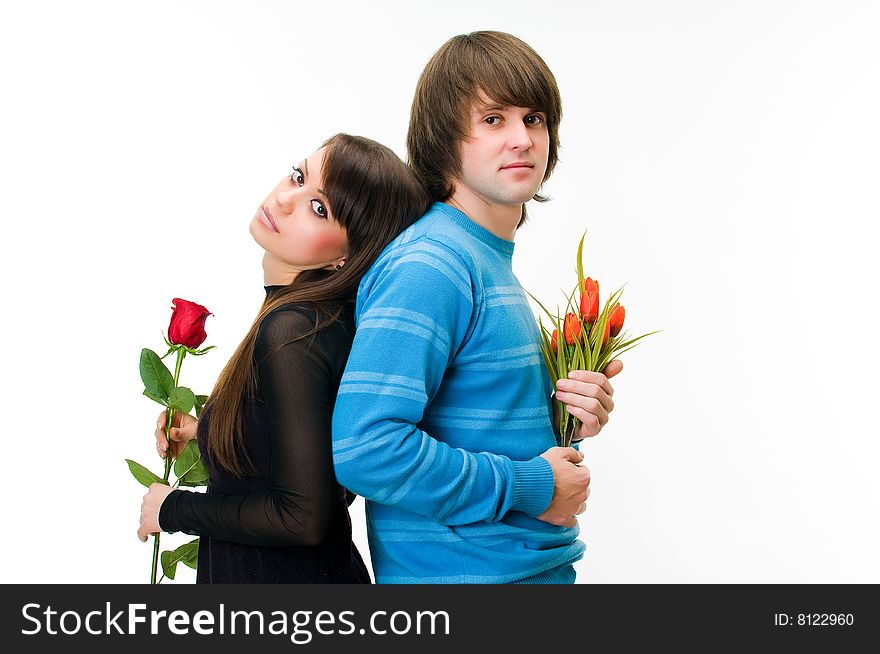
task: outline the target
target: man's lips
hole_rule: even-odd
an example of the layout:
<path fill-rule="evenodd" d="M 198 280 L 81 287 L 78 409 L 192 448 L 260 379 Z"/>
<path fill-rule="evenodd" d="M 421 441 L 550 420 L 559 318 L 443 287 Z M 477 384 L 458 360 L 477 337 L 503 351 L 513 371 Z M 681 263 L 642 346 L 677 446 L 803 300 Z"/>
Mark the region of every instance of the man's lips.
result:
<path fill-rule="evenodd" d="M 513 163 L 503 166 L 502 169 L 513 169 L 530 168 L 534 168 L 533 164 L 526 162 L 513 162 Z"/>
<path fill-rule="evenodd" d="M 281 233 L 280 232 L 275 222 L 273 217 L 266 207 L 262 205 L 260 219 L 266 226 L 277 233 Z"/>

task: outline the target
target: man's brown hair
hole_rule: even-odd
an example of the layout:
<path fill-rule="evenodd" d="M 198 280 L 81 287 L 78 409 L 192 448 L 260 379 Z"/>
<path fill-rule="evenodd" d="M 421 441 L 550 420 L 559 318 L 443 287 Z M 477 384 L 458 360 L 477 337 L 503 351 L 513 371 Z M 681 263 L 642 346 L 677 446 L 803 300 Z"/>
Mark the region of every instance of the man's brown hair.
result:
<path fill-rule="evenodd" d="M 499 105 L 525 107 L 545 113 L 549 139 L 549 153 L 547 167 L 542 182 L 549 178 L 558 160 L 558 129 L 562 112 L 561 101 L 555 78 L 544 61 L 531 47 L 518 38 L 506 33 L 493 31 L 480 31 L 453 37 L 436 52 L 426 66 L 418 82 L 411 111 L 407 141 L 408 161 L 435 201 L 444 201 L 453 194 L 453 179 L 461 173 L 461 142 L 468 138 L 470 130 L 469 115 L 472 107 L 482 102 L 481 93 Z M 548 199 L 536 193 L 534 200 L 543 201 Z M 525 210 L 520 225 L 525 221 Z"/>

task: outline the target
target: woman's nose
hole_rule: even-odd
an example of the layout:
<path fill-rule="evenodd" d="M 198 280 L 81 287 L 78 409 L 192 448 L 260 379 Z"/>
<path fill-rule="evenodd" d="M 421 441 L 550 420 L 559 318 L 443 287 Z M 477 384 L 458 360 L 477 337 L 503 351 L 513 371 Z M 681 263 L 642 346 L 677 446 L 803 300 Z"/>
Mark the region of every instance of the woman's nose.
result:
<path fill-rule="evenodd" d="M 299 189 L 294 187 L 295 188 L 287 188 L 276 191 L 275 198 L 276 203 L 281 210 L 287 213 L 291 212 L 295 205 L 297 193 Z"/>

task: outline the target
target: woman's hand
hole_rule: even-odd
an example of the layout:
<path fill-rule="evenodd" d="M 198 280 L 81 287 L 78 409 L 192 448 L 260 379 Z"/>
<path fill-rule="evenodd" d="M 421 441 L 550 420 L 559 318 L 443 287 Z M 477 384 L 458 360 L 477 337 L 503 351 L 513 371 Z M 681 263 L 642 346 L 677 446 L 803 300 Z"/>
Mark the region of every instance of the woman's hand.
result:
<path fill-rule="evenodd" d="M 160 531 L 158 520 L 159 512 L 162 504 L 165 499 L 174 489 L 167 485 L 158 483 L 152 483 L 149 488 L 143 499 L 140 516 L 140 526 L 138 530 L 138 537 L 142 542 L 146 542 L 149 534 L 156 533 Z"/>
<path fill-rule="evenodd" d="M 172 421 L 172 427 L 170 431 L 172 459 L 176 459 L 190 440 L 196 438 L 198 419 L 190 415 L 175 411 Z M 165 434 L 166 412 L 162 411 L 158 417 L 155 432 L 157 450 L 161 458 L 165 459 L 167 446 Z"/>

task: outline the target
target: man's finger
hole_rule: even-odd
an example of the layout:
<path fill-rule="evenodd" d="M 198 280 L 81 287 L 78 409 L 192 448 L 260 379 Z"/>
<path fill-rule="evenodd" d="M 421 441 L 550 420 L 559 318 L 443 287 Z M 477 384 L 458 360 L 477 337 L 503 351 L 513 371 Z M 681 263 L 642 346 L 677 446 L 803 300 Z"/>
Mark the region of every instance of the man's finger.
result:
<path fill-rule="evenodd" d="M 613 377 L 621 372 L 623 368 L 623 364 L 619 359 L 614 359 L 606 365 L 602 373 L 609 379 Z"/>
<path fill-rule="evenodd" d="M 567 380 L 565 384 L 565 390 L 559 389 L 556 394 L 556 399 L 562 402 L 571 403 L 580 405 L 584 408 L 588 408 L 589 401 L 585 397 L 597 401 L 602 408 L 606 413 L 612 411 L 614 407 L 614 402 L 610 395 L 603 389 L 593 384 L 572 380 Z"/>
<path fill-rule="evenodd" d="M 568 378 L 573 380 L 597 385 L 609 396 L 613 395 L 613 388 L 605 375 L 597 372 L 582 370 L 573 370 L 569 372 Z M 567 388 L 562 388 L 559 390 L 570 390 Z"/>

